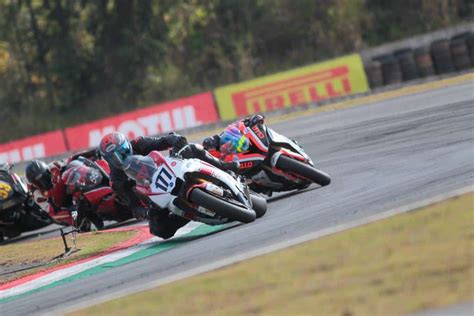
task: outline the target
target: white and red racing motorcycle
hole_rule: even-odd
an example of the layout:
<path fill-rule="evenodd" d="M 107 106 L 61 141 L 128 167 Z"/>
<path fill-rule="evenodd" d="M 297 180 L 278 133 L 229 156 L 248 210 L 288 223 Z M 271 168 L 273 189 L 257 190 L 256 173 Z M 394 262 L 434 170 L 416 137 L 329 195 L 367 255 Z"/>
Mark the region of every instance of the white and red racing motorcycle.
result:
<path fill-rule="evenodd" d="M 265 214 L 267 209 L 267 201 L 259 196 L 251 195 L 248 188 L 239 177 L 235 177 L 199 159 L 184 159 L 176 153 L 166 157 L 156 150 L 146 156 L 132 155 L 126 159 L 123 169 L 127 176 L 136 182 L 135 191 L 141 199 L 151 207 L 158 207 L 162 209 L 167 209 L 174 214 L 190 220 L 201 222 L 210 225 L 215 225 L 235 221 L 248 223 Z"/>
<path fill-rule="evenodd" d="M 238 161 L 240 164 L 239 174 L 245 176 L 250 189 L 256 192 L 264 193 L 270 195 L 274 192 L 278 192 L 305 189 L 313 183 L 323 186 L 329 185 L 331 181 L 331 177 L 326 173 L 316 168 L 312 160 L 304 150 L 294 141 L 276 132 L 264 124 L 257 124 L 253 126 L 246 126 L 242 121 L 234 125 L 242 134 L 249 139 L 250 146 L 248 151 L 241 153 L 224 157 L 224 161 Z M 214 156 L 219 157 L 220 153 L 212 149 L 208 149 Z"/>

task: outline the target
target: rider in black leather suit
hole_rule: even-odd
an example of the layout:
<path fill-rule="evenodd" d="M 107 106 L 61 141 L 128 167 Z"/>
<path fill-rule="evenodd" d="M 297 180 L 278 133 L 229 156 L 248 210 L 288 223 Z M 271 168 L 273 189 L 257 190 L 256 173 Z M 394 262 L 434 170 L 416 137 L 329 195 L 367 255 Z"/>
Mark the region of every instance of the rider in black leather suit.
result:
<path fill-rule="evenodd" d="M 110 178 L 112 183 L 112 187 L 117 194 L 122 203 L 126 204 L 132 211 L 135 217 L 140 218 L 149 218 L 150 233 L 165 239 L 172 237 L 178 229 L 190 221 L 170 213 L 168 210 L 146 210 L 143 205 L 133 191 L 134 181 L 129 179 L 121 168 L 122 163 L 128 156 L 133 154 L 146 155 L 155 150 L 159 151 L 170 149 L 176 152 L 183 149 L 180 154 L 185 158 L 197 158 L 207 162 L 223 170 L 237 170 L 239 166 L 237 162 L 224 162 L 214 157 L 199 144 L 189 144 L 185 137 L 175 133 L 170 133 L 169 135 L 161 137 L 141 136 L 129 141 L 123 134 L 116 132 L 107 134 L 103 137 L 99 146 L 99 150 L 103 158 L 109 163 L 110 169 Z"/>

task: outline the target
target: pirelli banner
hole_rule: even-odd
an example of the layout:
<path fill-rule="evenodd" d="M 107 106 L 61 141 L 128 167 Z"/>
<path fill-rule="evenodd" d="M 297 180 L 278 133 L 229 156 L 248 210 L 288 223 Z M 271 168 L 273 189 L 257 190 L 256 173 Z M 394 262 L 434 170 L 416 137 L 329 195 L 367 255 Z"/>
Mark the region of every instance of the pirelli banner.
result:
<path fill-rule="evenodd" d="M 316 102 L 330 98 L 368 91 L 369 87 L 360 55 L 355 54 L 299 68 L 284 72 L 218 88 L 214 91 L 220 115 L 222 120 L 230 120 L 255 113 Z"/>

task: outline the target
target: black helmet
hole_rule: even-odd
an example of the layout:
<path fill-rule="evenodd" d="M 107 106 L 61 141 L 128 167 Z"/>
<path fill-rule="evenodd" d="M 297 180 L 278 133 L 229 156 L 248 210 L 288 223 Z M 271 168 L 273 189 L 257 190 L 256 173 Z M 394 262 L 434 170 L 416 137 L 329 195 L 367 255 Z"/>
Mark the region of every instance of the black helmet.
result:
<path fill-rule="evenodd" d="M 31 160 L 26 167 L 25 173 L 28 181 L 33 185 L 42 190 L 49 190 L 53 187 L 52 178 L 51 172 L 48 166 L 45 162 L 38 160 Z"/>
<path fill-rule="evenodd" d="M 215 136 L 212 136 L 205 138 L 202 142 L 203 147 L 207 150 L 219 150 L 220 138 L 218 135 L 213 135 Z"/>

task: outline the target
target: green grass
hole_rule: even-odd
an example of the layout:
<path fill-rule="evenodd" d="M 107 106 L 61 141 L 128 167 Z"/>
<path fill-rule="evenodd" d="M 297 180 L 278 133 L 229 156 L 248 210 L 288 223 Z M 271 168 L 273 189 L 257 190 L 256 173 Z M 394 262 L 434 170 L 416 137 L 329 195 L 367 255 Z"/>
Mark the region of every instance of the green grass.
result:
<path fill-rule="evenodd" d="M 152 314 L 171 315 L 398 315 L 459 302 L 474 301 L 473 226 L 474 194 L 468 194 L 429 207 L 356 228 L 253 259 L 211 272 L 115 300 L 74 313 L 74 315 L 148 315 Z"/>
<path fill-rule="evenodd" d="M 53 258 L 63 253 L 64 249 L 63 243 L 61 237 L 57 238 L 33 241 L 34 242 L 16 243 L 9 244 L 0 247 L 1 252 L 0 259 L 0 272 L 15 270 L 30 266 L 46 264 L 45 266 L 31 269 L 11 274 L 0 276 L 0 284 L 3 283 L 59 265 L 65 264 L 92 256 L 106 250 L 123 241 L 133 238 L 139 232 L 135 231 L 127 231 L 123 232 L 96 232 L 78 235 L 78 241 L 77 245 L 80 251 L 74 253 L 68 257 L 60 261 L 56 261 L 49 263 Z M 68 237 L 68 244 L 72 247 L 72 242 Z"/>

